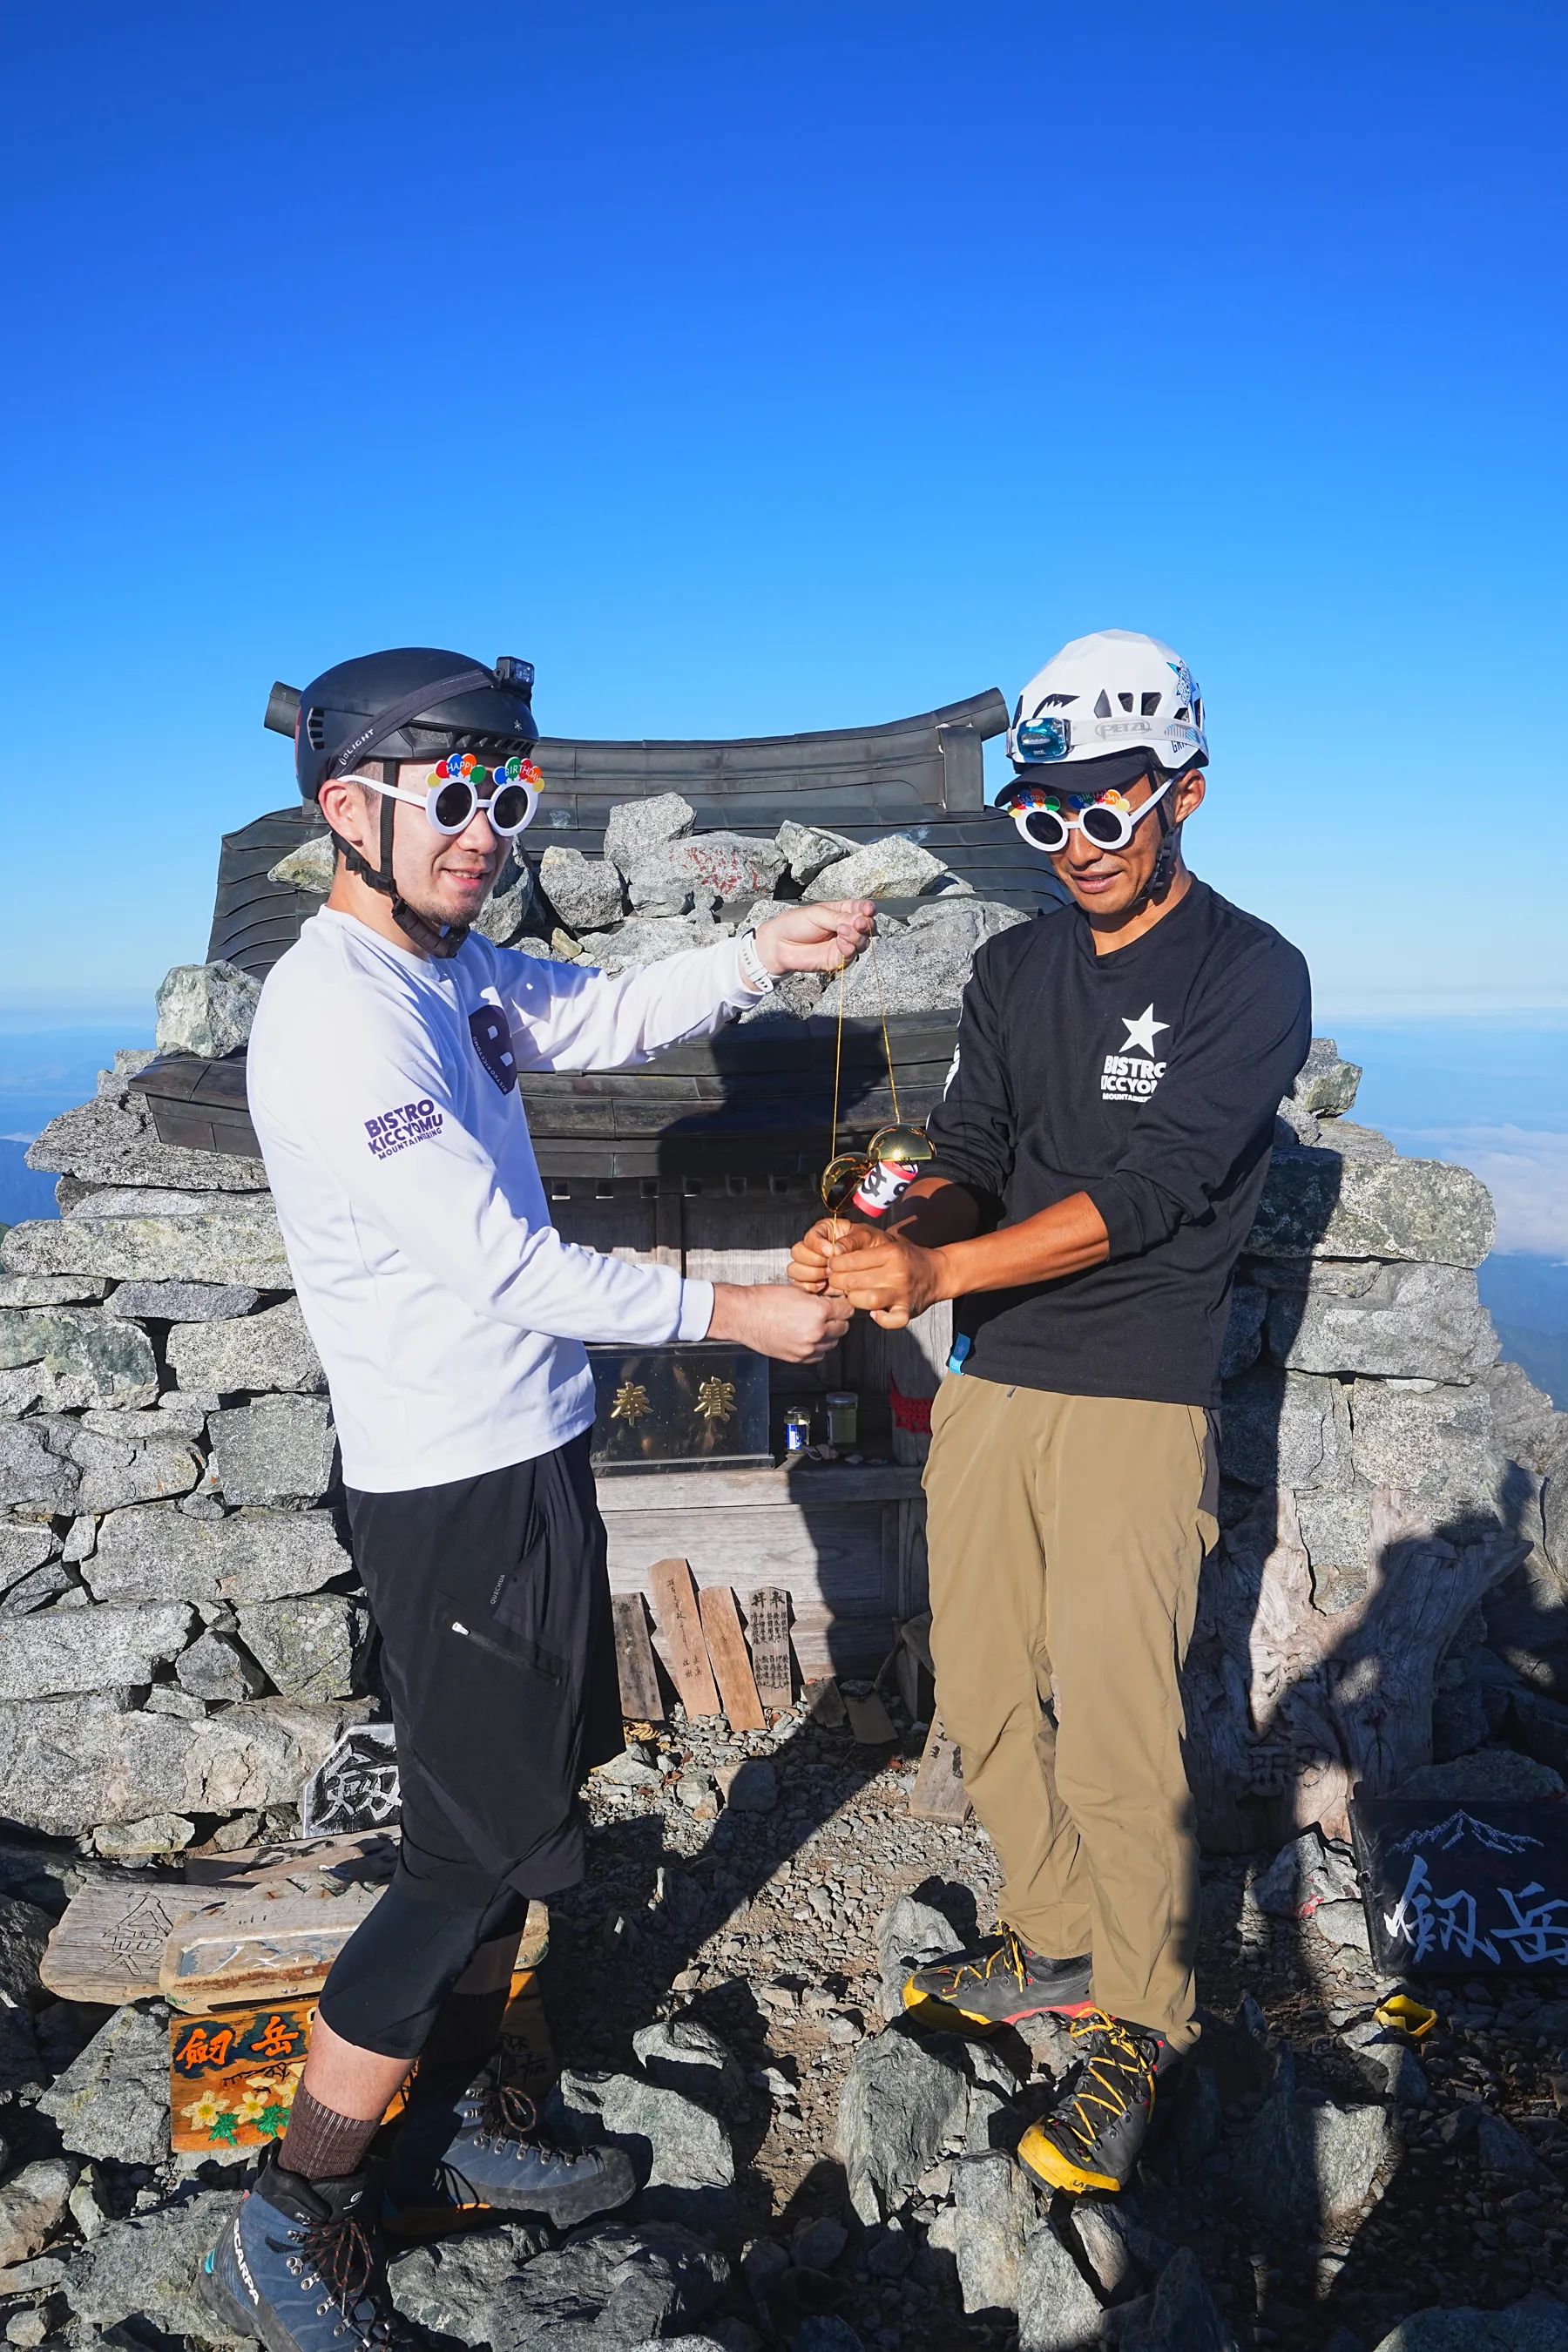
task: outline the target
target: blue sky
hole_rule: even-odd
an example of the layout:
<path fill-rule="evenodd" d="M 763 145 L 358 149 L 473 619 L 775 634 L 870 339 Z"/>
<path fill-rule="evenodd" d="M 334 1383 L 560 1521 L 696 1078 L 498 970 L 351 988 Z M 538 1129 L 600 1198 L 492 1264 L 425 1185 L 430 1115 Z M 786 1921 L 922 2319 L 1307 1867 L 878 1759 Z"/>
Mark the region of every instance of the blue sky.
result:
<path fill-rule="evenodd" d="M 869 721 L 1025 678 L 1065 637 L 1108 624 L 1152 629 L 1185 652 L 1206 689 L 1215 762 L 1193 862 L 1308 950 L 1321 1022 L 1536 1024 L 1568 1012 L 1563 772 L 1565 26 L 1562 9 L 944 6 L 416 8 L 400 0 L 225 11 L 173 1 L 155 9 L 12 10 L 4 26 L 6 541 L 0 803 L 7 870 L 0 1003 L 20 1018 L 131 1018 L 168 965 L 204 951 L 219 833 L 290 797 L 287 748 L 258 725 L 268 686 L 379 644 L 420 641 L 533 657 L 547 730 L 612 736 L 761 732 Z M 1494 1125 L 1527 1124 L 1533 1081 Z"/>

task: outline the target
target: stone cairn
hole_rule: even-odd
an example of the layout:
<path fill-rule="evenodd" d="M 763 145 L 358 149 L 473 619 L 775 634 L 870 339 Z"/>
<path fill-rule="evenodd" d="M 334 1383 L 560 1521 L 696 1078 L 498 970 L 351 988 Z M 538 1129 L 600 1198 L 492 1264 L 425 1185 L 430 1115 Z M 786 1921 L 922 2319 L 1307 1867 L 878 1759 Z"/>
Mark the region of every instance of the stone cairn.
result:
<path fill-rule="evenodd" d="M 300 1315 L 260 1161 L 163 1144 L 129 1080 L 152 1056 L 121 1051 L 93 1100 L 58 1118 L 27 1153 L 30 1166 L 58 1174 L 60 1219 L 12 1227 L 0 1251 L 0 1817 L 123 1861 L 298 1833 L 300 1789 L 352 1724 L 377 1714 L 366 1607 L 348 1549 L 323 1374 Z M 1568 1760 L 1568 1518 L 1561 1497 L 1568 1419 L 1503 1362 L 1474 1276 L 1494 1234 L 1487 1192 L 1461 1168 L 1398 1157 L 1387 1139 L 1349 1119 L 1359 1073 L 1321 1039 L 1282 1113 L 1270 1179 L 1240 1268 L 1226 1344 L 1219 1545 L 1207 1570 L 1188 1672 L 1189 1765 L 1206 1843 L 1240 1852 L 1313 1824 L 1342 1839 L 1351 1789 L 1387 1792 L 1431 1763 L 1509 1739 L 1527 1777 Z M 918 843 L 898 834 L 868 845 L 790 823 L 773 840 L 693 831 L 690 806 L 674 793 L 613 811 L 601 859 L 558 848 L 503 871 L 483 920 L 491 936 L 530 951 L 616 971 L 721 935 L 773 909 L 775 890 L 879 898 L 878 974 L 864 957 L 848 978 L 847 1011 L 916 1012 L 956 1006 L 977 944 L 1025 916 L 979 897 Z M 159 1048 L 219 1056 L 244 1042 L 258 989 L 232 965 L 178 967 L 159 990 Z M 321 893 L 331 882 L 325 835 L 283 860 L 274 877 Z M 822 983 L 792 978 L 751 1019 L 792 1020 L 814 1010 Z"/>

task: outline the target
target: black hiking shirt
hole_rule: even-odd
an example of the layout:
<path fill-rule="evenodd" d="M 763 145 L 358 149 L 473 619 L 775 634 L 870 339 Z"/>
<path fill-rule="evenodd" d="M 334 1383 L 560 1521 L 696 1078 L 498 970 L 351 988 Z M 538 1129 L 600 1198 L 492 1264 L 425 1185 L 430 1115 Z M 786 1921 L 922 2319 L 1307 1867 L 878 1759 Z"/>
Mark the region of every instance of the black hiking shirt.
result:
<path fill-rule="evenodd" d="M 1214 1406 L 1233 1274 L 1267 1175 L 1277 1106 L 1305 1061 L 1310 1033 L 1310 980 L 1303 956 L 1268 926 L 1194 881 L 1180 904 L 1131 945 L 1097 956 L 1089 921 L 1073 908 L 1012 928 L 981 947 L 963 998 L 957 1053 L 942 1101 L 927 1122 L 938 1174 L 965 1187 L 980 1201 L 983 1231 L 1012 1226 L 1080 1192 L 1091 1198 L 1110 1237 L 1109 1262 L 1083 1272 L 1011 1290 L 972 1294 L 955 1302 L 955 1334 L 971 1341 L 963 1370 L 992 1381 L 1052 1391 Z"/>

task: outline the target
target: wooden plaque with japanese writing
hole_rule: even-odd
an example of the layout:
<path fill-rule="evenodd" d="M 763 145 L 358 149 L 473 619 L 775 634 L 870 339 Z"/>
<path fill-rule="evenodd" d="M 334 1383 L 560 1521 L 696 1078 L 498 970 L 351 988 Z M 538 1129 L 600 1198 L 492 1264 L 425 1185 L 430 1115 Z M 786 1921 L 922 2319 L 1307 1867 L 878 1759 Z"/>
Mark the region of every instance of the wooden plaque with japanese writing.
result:
<path fill-rule="evenodd" d="M 626 1721 L 654 1723 L 664 1719 L 663 1699 L 658 1687 L 657 1668 L 647 1628 L 644 1599 L 640 1593 L 622 1593 L 612 1596 L 615 1641 L 622 1716 Z"/>
<path fill-rule="evenodd" d="M 192 1885 L 231 1886 L 263 1886 L 286 1882 L 301 1893 L 360 1883 L 385 1884 L 395 1873 L 400 1833 L 395 1829 L 289 1842 L 221 1853 L 188 1853 L 184 1857 L 185 1880 Z"/>
<path fill-rule="evenodd" d="M 207 2152 L 219 2147 L 252 2147 L 281 2137 L 304 2065 L 316 2003 L 309 2000 L 172 2017 L 170 2023 L 170 2085 L 172 2143 L 177 2152 Z"/>
<path fill-rule="evenodd" d="M 43 1983 L 59 1998 L 85 2002 L 121 2004 L 156 1995 L 162 1955 L 173 1929 L 202 1899 L 184 1887 L 157 1884 L 142 1886 L 121 1885 L 89 1885 L 76 1895 L 52 1932 L 39 1969 Z"/>
<path fill-rule="evenodd" d="M 702 1587 L 699 1594 L 700 1618 L 725 1714 L 733 1731 L 763 1730 L 766 1721 L 741 1627 L 733 1592 L 728 1585 L 714 1584 Z"/>
<path fill-rule="evenodd" d="M 963 1786 L 958 1746 L 945 1733 L 939 1714 L 931 1720 L 916 1780 L 909 1801 L 909 1811 L 915 1818 L 962 1824 L 971 1809 Z"/>
<path fill-rule="evenodd" d="M 1375 1968 L 1385 1974 L 1471 1978 L 1523 1974 L 1549 1979 L 1568 1965 L 1568 1807 L 1558 1801 L 1355 1800 L 1349 1810 Z"/>
<path fill-rule="evenodd" d="M 776 1586 L 753 1589 L 747 1600 L 747 1630 L 756 1683 L 763 1706 L 776 1711 L 786 1711 L 793 1705 L 793 1682 L 791 1666 L 789 1602 L 787 1591 Z"/>
<path fill-rule="evenodd" d="M 259 1890 L 244 1890 L 194 1909 L 167 1937 L 158 1974 L 159 1990 L 174 2007 L 195 2013 L 245 2001 L 282 2000 L 320 1992 L 332 1961 L 352 1933 L 381 1897 L 382 1888 L 358 1886 L 331 1897 L 286 1894 L 270 1900 Z"/>
<path fill-rule="evenodd" d="M 715 1716 L 721 1712 L 689 1563 L 683 1559 L 667 1559 L 655 1563 L 648 1572 L 658 1626 L 666 1643 L 671 1672 L 688 1717 Z"/>

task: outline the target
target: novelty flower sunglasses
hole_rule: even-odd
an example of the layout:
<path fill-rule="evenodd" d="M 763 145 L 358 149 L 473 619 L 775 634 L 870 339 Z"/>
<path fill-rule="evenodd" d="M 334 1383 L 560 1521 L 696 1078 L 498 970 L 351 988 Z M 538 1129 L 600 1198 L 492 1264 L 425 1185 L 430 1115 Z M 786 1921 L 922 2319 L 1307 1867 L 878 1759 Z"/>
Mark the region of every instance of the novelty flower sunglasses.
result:
<path fill-rule="evenodd" d="M 1018 787 L 1007 809 L 1021 836 L 1029 845 L 1054 855 L 1066 850 L 1071 832 L 1076 829 L 1099 849 L 1120 850 L 1129 844 L 1137 826 L 1160 802 L 1177 778 L 1168 776 L 1136 811 L 1116 788 L 1088 803 L 1079 796 L 1034 784 Z M 1077 803 L 1077 814 L 1068 814 L 1067 803 Z"/>

